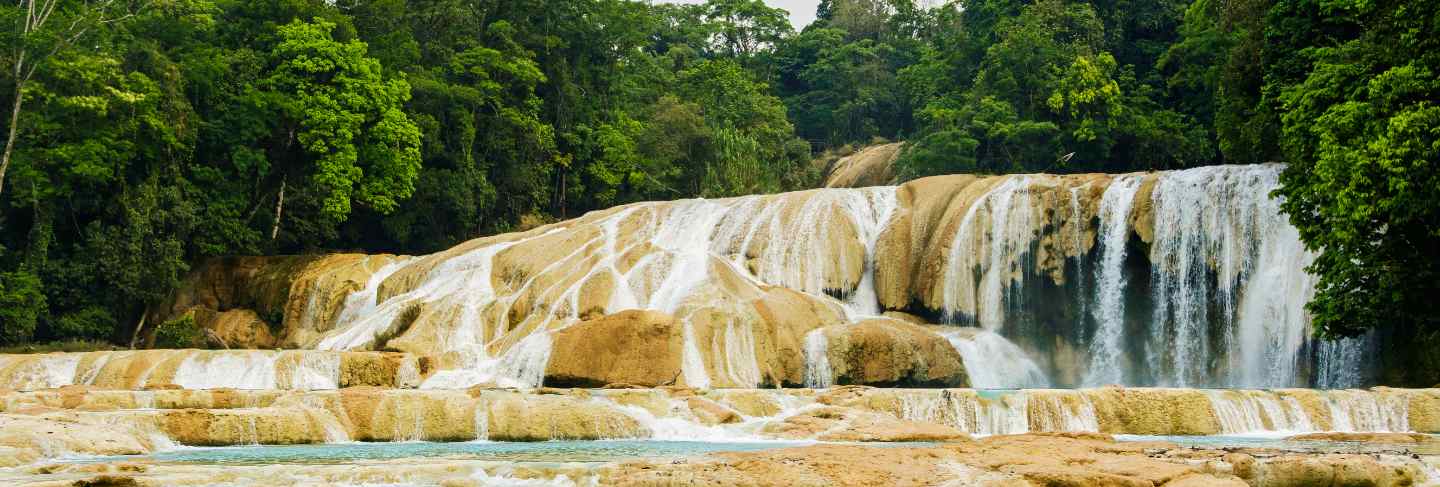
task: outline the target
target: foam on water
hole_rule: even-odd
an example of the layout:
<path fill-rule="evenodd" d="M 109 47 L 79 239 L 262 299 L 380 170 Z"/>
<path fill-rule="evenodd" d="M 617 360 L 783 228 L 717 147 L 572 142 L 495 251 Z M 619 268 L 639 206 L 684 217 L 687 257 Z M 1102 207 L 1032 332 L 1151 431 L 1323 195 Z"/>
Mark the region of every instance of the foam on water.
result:
<path fill-rule="evenodd" d="M 1021 349 L 998 334 L 981 329 L 969 328 L 959 328 L 940 332 L 960 354 L 972 387 L 985 389 L 1046 388 L 1049 384 L 1048 378 L 1035 362 Z"/>

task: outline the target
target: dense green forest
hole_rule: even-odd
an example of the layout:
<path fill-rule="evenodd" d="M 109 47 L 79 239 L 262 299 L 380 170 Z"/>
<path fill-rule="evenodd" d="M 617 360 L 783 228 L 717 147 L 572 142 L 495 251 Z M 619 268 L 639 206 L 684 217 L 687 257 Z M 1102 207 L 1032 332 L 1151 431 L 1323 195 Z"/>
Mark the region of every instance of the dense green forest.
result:
<path fill-rule="evenodd" d="M 195 261 L 209 256 L 349 250 L 414 253 L 435 251 L 476 236 L 528 227 L 631 201 L 770 192 L 813 186 L 818 178 L 817 155 L 880 139 L 910 141 L 897 165 L 902 178 L 948 173 L 1125 171 L 1273 161 L 1290 162 L 1280 193 L 1307 243 L 1323 253 L 1314 270 L 1322 277 L 1312 311 L 1322 332 L 1347 336 L 1384 322 L 1440 329 L 1431 303 L 1440 289 L 1440 6 L 1431 1 L 1291 0 L 1038 0 L 961 0 L 926 9 L 906 0 L 824 0 L 814 23 L 796 33 L 782 12 L 756 0 L 712 0 L 700 6 L 612 0 L 21 0 L 0 6 L 0 103 L 6 142 L 0 169 L 0 344 L 75 339 L 126 341 L 146 307 L 164 298 Z"/>

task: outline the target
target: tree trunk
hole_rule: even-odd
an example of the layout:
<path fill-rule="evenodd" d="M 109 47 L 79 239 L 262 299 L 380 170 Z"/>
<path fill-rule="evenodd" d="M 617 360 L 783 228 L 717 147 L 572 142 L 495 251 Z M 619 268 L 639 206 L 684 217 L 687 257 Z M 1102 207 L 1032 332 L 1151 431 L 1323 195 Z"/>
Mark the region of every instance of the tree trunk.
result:
<path fill-rule="evenodd" d="M 147 305 L 142 313 L 142 316 L 133 333 L 129 346 L 130 349 L 135 349 L 145 326 L 150 310 Z"/>
<path fill-rule="evenodd" d="M 282 184 L 278 193 L 277 202 L 271 236 L 272 241 L 277 238 L 281 220 L 286 187 L 287 181 L 287 177 L 282 177 Z"/>
<path fill-rule="evenodd" d="M 3 155 L 0 155 L 0 194 L 4 193 L 4 180 L 12 155 L 17 135 L 18 123 L 18 119 L 21 109 L 23 101 L 22 95 L 23 81 L 17 78 L 16 83 L 15 96 L 12 107 L 9 123 L 7 140 L 4 148 Z"/>

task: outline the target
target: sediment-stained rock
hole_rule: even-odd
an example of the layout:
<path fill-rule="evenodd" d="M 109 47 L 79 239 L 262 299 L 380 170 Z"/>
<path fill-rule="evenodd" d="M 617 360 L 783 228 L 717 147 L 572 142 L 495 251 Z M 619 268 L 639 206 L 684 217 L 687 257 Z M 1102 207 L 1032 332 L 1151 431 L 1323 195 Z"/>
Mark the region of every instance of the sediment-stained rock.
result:
<path fill-rule="evenodd" d="M 338 352 L 307 350 L 133 350 L 23 355 L 0 355 L 0 387 L 21 390 L 36 390 L 78 385 L 109 389 L 139 389 L 173 387 L 192 389 L 333 389 L 338 387 L 367 385 L 404 388 L 416 386 L 435 369 L 429 359 L 409 354 L 376 352 Z"/>
<path fill-rule="evenodd" d="M 822 329 L 828 345 L 829 362 L 837 384 L 949 387 L 968 385 L 968 381 L 961 357 L 947 340 L 923 327 L 909 322 L 885 318 L 876 318 L 853 324 L 836 325 Z"/>
<path fill-rule="evenodd" d="M 826 406 L 807 410 L 787 417 L 782 421 L 767 424 L 763 430 L 766 434 L 783 439 L 810 439 L 822 441 L 857 442 L 944 442 L 969 440 L 969 434 L 944 425 L 898 419 L 891 415 L 844 407 Z"/>
<path fill-rule="evenodd" d="M 672 316 L 656 312 L 632 310 L 587 321 L 562 329 L 554 334 L 551 356 L 545 371 L 545 384 L 562 387 L 596 387 L 611 383 L 624 383 L 650 387 L 676 383 L 681 373 L 681 355 L 683 340 L 681 327 Z"/>
<path fill-rule="evenodd" d="M 147 437 L 132 429 L 122 426 L 92 424 L 64 419 L 11 414 L 0 414 L 0 467 L 11 467 L 31 463 L 44 458 L 65 455 L 131 455 L 149 453 L 155 446 Z"/>
<path fill-rule="evenodd" d="M 564 395 L 536 395 L 488 392 L 481 395 L 488 421 L 487 439 L 498 441 L 592 440 L 605 439 L 641 438 L 650 436 L 651 431 L 612 403 L 592 398 Z"/>
<path fill-rule="evenodd" d="M 828 188 L 857 188 L 892 184 L 894 178 L 893 163 L 901 153 L 904 143 L 899 142 L 867 146 L 853 153 L 835 160 L 827 170 L 822 185 Z"/>

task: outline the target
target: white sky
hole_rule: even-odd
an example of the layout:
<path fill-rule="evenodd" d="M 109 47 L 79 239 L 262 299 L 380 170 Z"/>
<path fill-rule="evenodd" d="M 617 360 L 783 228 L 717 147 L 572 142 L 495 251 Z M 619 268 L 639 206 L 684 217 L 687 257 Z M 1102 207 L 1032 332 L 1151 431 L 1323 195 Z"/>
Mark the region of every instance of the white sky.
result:
<path fill-rule="evenodd" d="M 787 10 L 790 14 L 789 18 L 792 25 L 797 31 L 814 20 L 816 7 L 818 6 L 820 0 L 763 0 L 767 5 Z M 704 3 L 704 0 L 658 0 L 669 3 L 694 4 Z"/>

